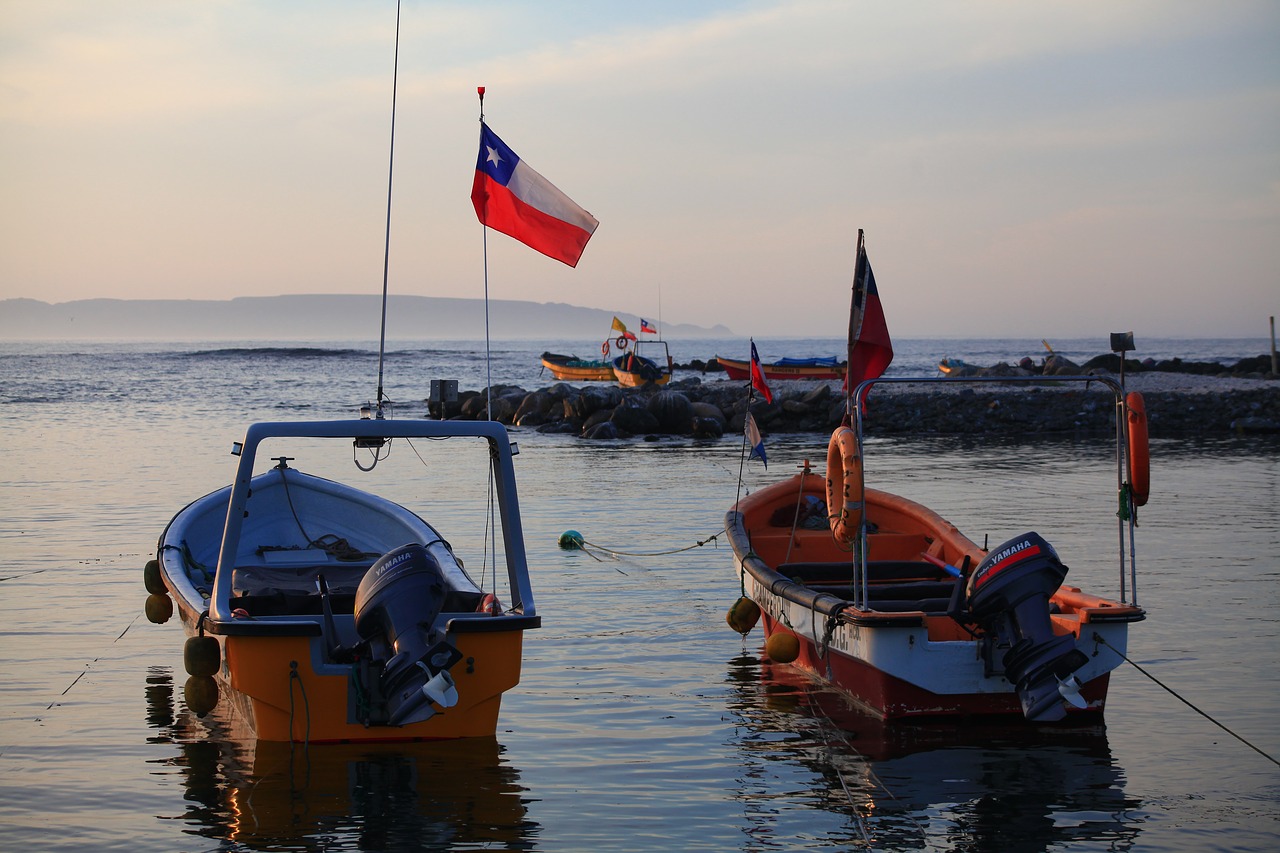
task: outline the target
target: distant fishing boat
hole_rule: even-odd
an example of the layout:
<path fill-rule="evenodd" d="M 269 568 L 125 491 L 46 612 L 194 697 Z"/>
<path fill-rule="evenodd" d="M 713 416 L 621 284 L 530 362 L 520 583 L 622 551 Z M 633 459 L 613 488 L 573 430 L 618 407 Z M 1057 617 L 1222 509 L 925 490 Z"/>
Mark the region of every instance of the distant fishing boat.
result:
<path fill-rule="evenodd" d="M 590 360 L 580 359 L 574 355 L 566 355 L 548 352 L 544 352 L 541 357 L 543 368 L 550 372 L 556 380 L 572 382 L 597 381 L 616 381 L 612 358 Z M 607 357 L 609 350 L 607 341 L 603 348 Z"/>
<path fill-rule="evenodd" d="M 766 381 L 807 380 L 843 380 L 848 366 L 833 357 L 795 358 L 784 357 L 770 364 L 761 364 Z M 724 369 L 730 380 L 750 380 L 750 362 L 725 358 L 717 355 L 716 360 Z"/>
<path fill-rule="evenodd" d="M 617 381 L 622 387 L 641 387 L 649 384 L 664 385 L 668 383 L 672 376 L 674 365 L 667 343 L 661 340 L 641 340 L 636 343 L 632 350 L 614 358 L 612 364 Z M 642 349 L 649 353 L 643 355 Z"/>
<path fill-rule="evenodd" d="M 860 402 L 876 383 L 1018 382 L 1010 377 L 951 380 L 943 378 L 881 378 L 888 359 L 884 358 L 847 393 L 848 419 L 829 440 L 825 477 L 805 462 L 800 473 L 754 491 L 736 502 L 724 520 L 743 596 L 728 615 L 730 624 L 745 634 L 759 617 L 764 623 L 766 653 L 777 662 L 790 663 L 840 688 L 861 706 L 882 719 L 940 716 L 1010 715 L 1036 722 L 1058 721 L 1070 714 L 1100 714 L 1104 707 L 1111 670 L 1123 663 L 1129 625 L 1146 617 L 1135 601 L 1124 601 L 1126 567 L 1137 581 L 1132 548 L 1135 507 L 1145 503 L 1149 485 L 1145 412 L 1141 398 L 1104 375 L 1055 378 L 1109 387 L 1116 402 L 1116 469 L 1122 503 L 1119 524 L 1120 599 L 1107 598 L 1063 584 L 1069 571 L 1053 546 L 1033 531 L 1020 534 L 992 548 L 980 547 L 934 511 L 906 497 L 867 487 L 864 481 L 864 432 Z M 866 333 L 858 310 L 878 300 L 860 236 L 849 344 L 849 363 L 867 364 L 858 332 Z"/>
<path fill-rule="evenodd" d="M 944 375 L 950 377 L 956 377 L 965 375 L 971 373 L 977 369 L 975 366 L 959 358 L 945 357 L 940 360 L 938 367 L 939 371 Z"/>

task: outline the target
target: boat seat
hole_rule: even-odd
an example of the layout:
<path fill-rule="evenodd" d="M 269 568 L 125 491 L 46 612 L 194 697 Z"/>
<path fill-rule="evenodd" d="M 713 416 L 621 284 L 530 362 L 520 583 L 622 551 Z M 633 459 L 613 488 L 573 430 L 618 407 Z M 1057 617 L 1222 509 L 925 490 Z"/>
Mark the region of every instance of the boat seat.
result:
<path fill-rule="evenodd" d="M 901 612 L 922 611 L 927 615 L 943 616 L 947 614 L 950 604 L 950 598 L 926 598 L 917 600 L 897 600 L 893 599 L 881 600 L 872 600 L 870 603 L 873 610 L 883 612 Z"/>
<path fill-rule="evenodd" d="M 324 611 L 315 577 L 323 573 L 329 589 L 331 610 L 336 614 L 353 614 L 357 588 L 373 561 L 305 566 L 267 566 L 255 565 L 238 567 L 233 571 L 231 607 L 245 610 L 250 616 L 319 615 Z M 483 598 L 483 591 L 450 589 L 446 594 L 443 612 L 476 612 Z"/>
<path fill-rule="evenodd" d="M 903 560 L 871 560 L 867 565 L 869 583 L 919 580 L 938 581 L 948 580 L 951 576 L 935 565 L 921 561 Z M 798 562 L 781 564 L 777 569 L 778 573 L 792 579 L 812 583 L 849 582 L 852 576 L 853 568 L 851 562 Z"/>

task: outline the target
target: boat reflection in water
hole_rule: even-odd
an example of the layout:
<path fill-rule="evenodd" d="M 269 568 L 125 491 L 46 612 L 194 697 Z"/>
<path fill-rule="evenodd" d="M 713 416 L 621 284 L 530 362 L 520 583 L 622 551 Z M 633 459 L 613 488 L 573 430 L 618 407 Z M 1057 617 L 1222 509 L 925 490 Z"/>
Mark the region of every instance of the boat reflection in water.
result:
<path fill-rule="evenodd" d="M 1043 850 L 1080 842 L 1103 842 L 1111 849 L 1127 849 L 1139 834 L 1138 801 L 1124 794 L 1124 775 L 1112 756 L 1102 724 L 1031 725 L 958 720 L 888 723 L 859 711 L 842 692 L 791 667 L 746 654 L 728 662 L 738 699 L 731 708 L 750 732 L 741 741 L 746 769 L 743 801 L 757 838 L 772 833 L 791 811 L 775 799 L 762 805 L 751 794 L 761 775 L 793 774 L 797 765 L 813 775 L 811 792 L 797 792 L 794 819 L 812 821 L 815 807 L 843 817 L 846 821 L 828 828 L 826 842 L 873 845 L 877 849 Z M 778 761 L 790 766 L 787 770 L 771 769 Z"/>
<path fill-rule="evenodd" d="M 527 819 L 524 788 L 519 784 L 519 772 L 502 759 L 503 748 L 496 739 L 487 737 L 415 743 L 328 744 L 317 746 L 261 741 L 246 737 L 234 712 L 218 709 L 199 719 L 174 697 L 172 675 L 154 667 L 147 679 L 148 722 L 160 732 L 151 742 L 173 742 L 176 752 L 156 762 L 183 776 L 187 812 L 171 817 L 186 823 L 190 834 L 256 849 L 313 849 L 316 845 L 346 849 L 447 849 L 453 847 L 527 848 L 532 846 L 540 828 Z"/>

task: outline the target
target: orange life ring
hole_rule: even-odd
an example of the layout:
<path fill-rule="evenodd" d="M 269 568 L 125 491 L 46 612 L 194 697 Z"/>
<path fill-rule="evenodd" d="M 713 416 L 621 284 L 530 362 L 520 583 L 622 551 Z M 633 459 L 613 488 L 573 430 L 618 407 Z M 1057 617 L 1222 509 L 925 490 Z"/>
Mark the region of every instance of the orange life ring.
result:
<path fill-rule="evenodd" d="M 610 348 L 609 340 L 605 340 L 607 341 L 602 342 L 600 350 L 603 356 L 608 356 Z"/>
<path fill-rule="evenodd" d="M 835 539 L 848 544 L 854 540 L 861 523 L 864 504 L 862 469 L 856 434 L 849 426 L 841 426 L 833 433 L 828 445 L 826 493 L 830 527 Z"/>
<path fill-rule="evenodd" d="M 621 350 L 626 350 L 629 345 L 628 338 L 624 335 L 619 335 L 616 340 L 616 346 Z"/>
<path fill-rule="evenodd" d="M 1149 467 L 1150 469 L 1148 423 L 1144 400 L 1141 394 L 1135 391 L 1127 393 L 1125 401 L 1128 450 L 1127 458 L 1130 487 L 1134 505 L 1143 506 L 1147 503 L 1150 492 Z"/>

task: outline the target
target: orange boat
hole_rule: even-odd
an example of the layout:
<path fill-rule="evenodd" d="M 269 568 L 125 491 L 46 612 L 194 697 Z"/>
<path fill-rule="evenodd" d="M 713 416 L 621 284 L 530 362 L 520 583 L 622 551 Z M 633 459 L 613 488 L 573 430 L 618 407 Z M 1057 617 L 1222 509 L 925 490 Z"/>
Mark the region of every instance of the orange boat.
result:
<path fill-rule="evenodd" d="M 189 673 L 186 696 L 195 711 L 206 713 L 219 701 L 228 701 L 261 741 L 325 742 L 416 740 L 494 735 L 502 694 L 520 681 L 523 631 L 540 626 L 532 595 L 515 490 L 512 441 L 497 422 L 362 419 L 350 421 L 253 424 L 236 449 L 240 461 L 233 484 L 187 505 L 166 527 L 144 577 L 153 599 L 171 595 L 189 637 L 183 656 Z M 338 438 L 348 440 L 361 471 L 387 462 L 393 441 L 431 438 L 399 456 L 418 473 L 422 454 L 443 453 L 440 470 L 448 470 L 449 513 L 456 516 L 460 500 L 480 519 L 490 518 L 490 477 L 502 529 L 498 548 L 506 565 L 505 589 L 497 590 L 497 553 L 492 554 L 492 577 L 472 576 L 441 532 L 400 503 L 290 467 L 288 456 L 273 456 L 274 466 L 254 475 L 255 460 L 262 443 L 286 441 L 296 454 Z M 458 474 L 470 459 L 479 469 L 473 488 L 464 487 Z"/>
<path fill-rule="evenodd" d="M 784 358 L 769 364 L 761 364 L 766 381 L 807 380 L 843 380 L 848 365 L 838 362 L 834 356 L 827 358 Z M 750 380 L 750 362 L 734 360 L 716 356 L 716 360 L 724 369 L 730 380 Z"/>
<path fill-rule="evenodd" d="M 1064 584 L 1067 569 L 1052 546 L 1032 531 L 989 549 L 981 548 L 934 511 L 903 496 L 864 487 L 861 417 L 838 429 L 830 440 L 825 478 L 805 463 L 801 473 L 742 497 L 725 518 L 744 597 L 734 609 L 759 607 L 770 657 L 799 667 L 841 688 L 872 713 L 884 719 L 947 715 L 1018 715 L 1035 722 L 1057 721 L 1070 714 L 1102 713 L 1111 670 L 1123 663 L 1129 624 L 1146 618 L 1136 601 L 1124 601 L 1126 560 L 1132 573 L 1133 511 L 1147 489 L 1145 433 L 1138 425 L 1142 401 L 1105 376 L 1079 376 L 1057 380 L 1106 385 L 1116 396 L 1118 472 L 1129 472 L 1127 481 L 1116 483 L 1129 509 L 1120 520 L 1120 599 L 1105 598 Z M 852 400 L 876 382 L 1033 382 L 1034 378 L 934 379 L 869 379 L 851 393 Z"/>
<path fill-rule="evenodd" d="M 674 363 L 665 340 L 642 340 L 637 342 L 632 350 L 614 358 L 612 363 L 617 382 L 624 387 L 642 387 L 649 384 L 664 385 L 670 381 L 674 367 Z M 654 350 L 661 347 L 661 353 L 653 356 Z M 648 350 L 651 355 L 642 355 L 642 349 Z"/>
<path fill-rule="evenodd" d="M 571 382 L 592 381 L 614 381 L 616 377 L 612 361 L 608 359 L 587 360 L 581 359 L 574 355 L 566 355 L 548 352 L 544 352 L 541 357 L 543 368 L 549 371 L 556 380 Z M 603 346 L 604 352 L 608 353 L 608 341 Z"/>

